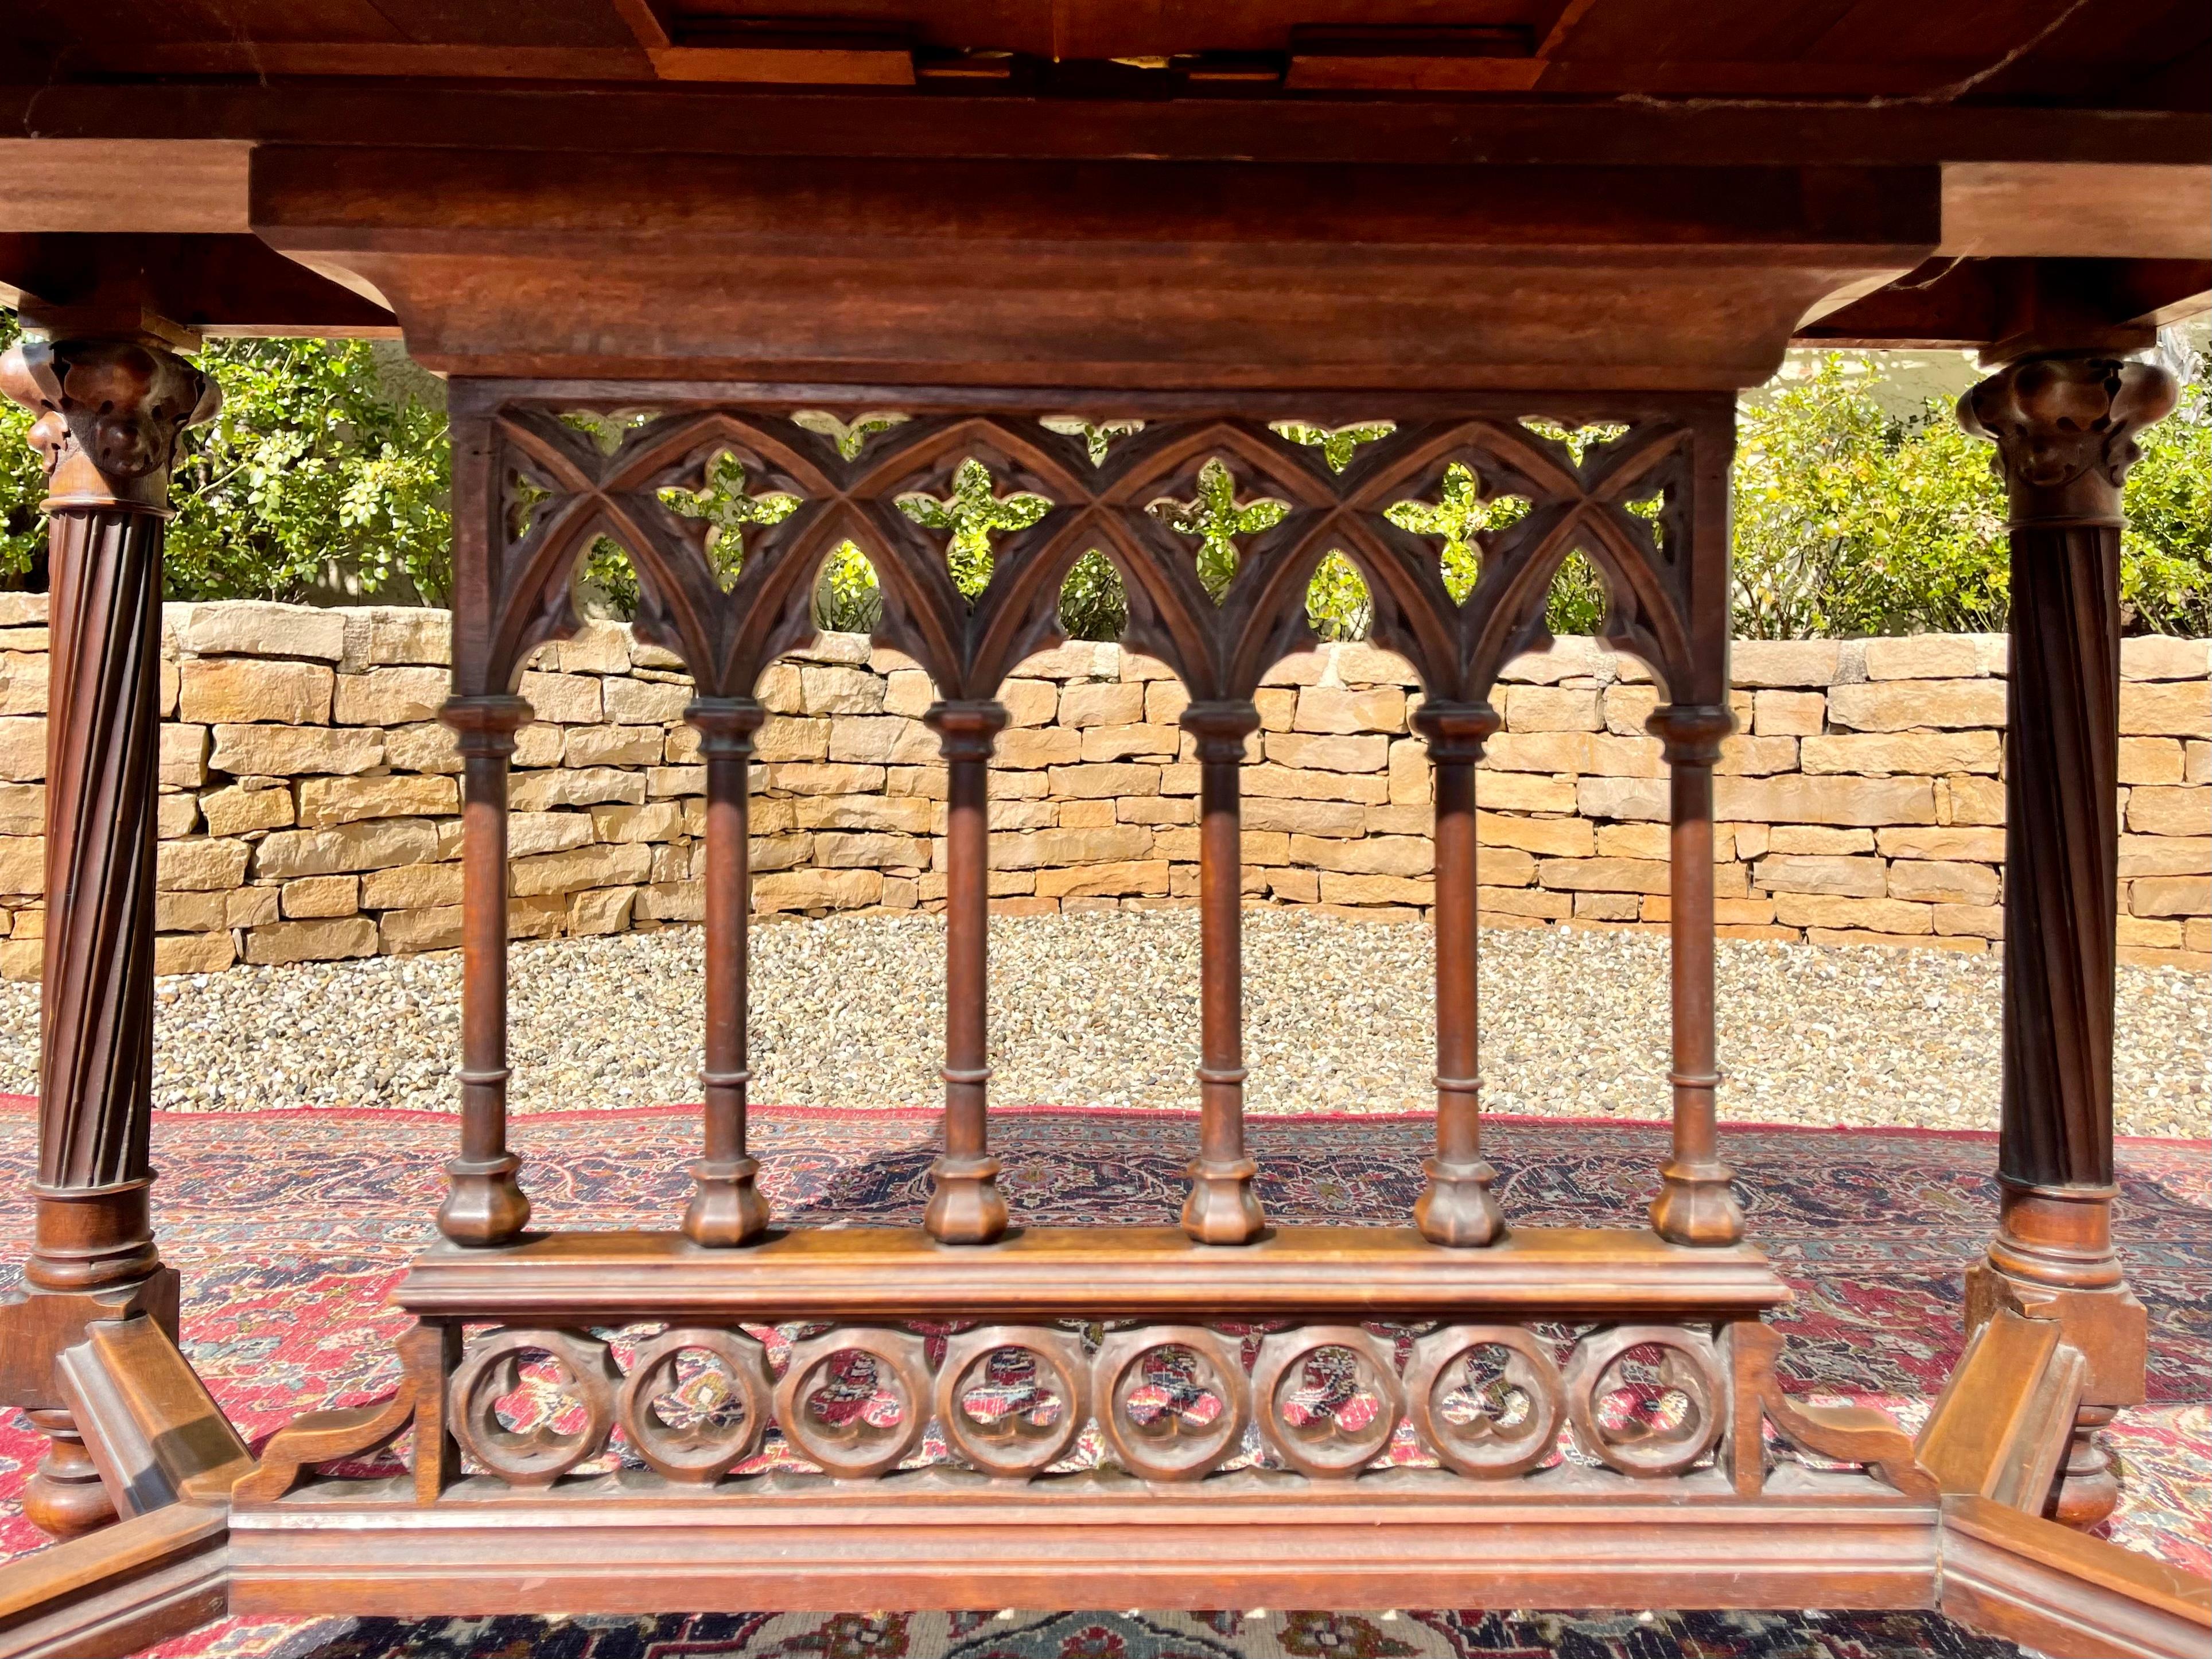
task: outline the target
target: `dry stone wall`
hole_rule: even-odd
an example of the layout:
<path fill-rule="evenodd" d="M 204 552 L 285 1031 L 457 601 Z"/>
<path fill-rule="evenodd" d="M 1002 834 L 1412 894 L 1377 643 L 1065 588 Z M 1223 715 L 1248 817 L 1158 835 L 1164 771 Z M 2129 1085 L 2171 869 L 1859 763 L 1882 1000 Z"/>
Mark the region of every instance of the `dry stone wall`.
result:
<path fill-rule="evenodd" d="M 165 973 L 449 949 L 459 938 L 459 760 L 434 713 L 446 694 L 450 619 L 438 611 L 316 608 L 241 602 L 167 607 L 162 674 L 157 956 Z M 1717 781 L 1718 922 L 1729 937 L 1984 950 L 2002 936 L 2005 641 L 2001 637 L 1929 635 L 1856 641 L 1739 642 L 1734 657 L 1740 732 L 1726 744 Z M 653 928 L 699 920 L 704 766 L 682 714 L 690 690 L 678 661 L 614 623 L 599 623 L 538 655 L 520 686 L 540 718 L 520 733 L 513 788 L 511 932 L 528 939 Z M 1014 914 L 1173 906 L 1195 900 L 1199 769 L 1176 724 L 1185 694 L 1162 665 L 1111 645 L 1072 644 L 1030 659 L 1002 692 L 1012 721 L 999 741 L 992 781 L 994 903 Z M 1647 672 L 1586 639 L 1513 664 L 1495 698 L 1505 720 L 1479 776 L 1483 920 L 1502 927 L 1660 927 L 1668 918 L 1666 769 L 1644 723 L 1657 696 Z M 766 675 L 753 811 L 754 908 L 773 915 L 929 908 L 941 903 L 945 774 L 921 716 L 933 692 L 921 670 L 860 636 L 827 635 Z M 1351 644 L 1286 660 L 1262 690 L 1245 774 L 1244 878 L 1249 898 L 1378 919 L 1414 919 L 1433 899 L 1429 767 L 1406 721 L 1416 683 L 1401 659 Z M 2205 641 L 2144 637 L 2123 647 L 2120 895 L 2123 957 L 2143 963 L 2212 966 L 2212 728 Z M 0 594 L 0 966 L 10 978 L 35 976 L 41 951 L 46 683 L 45 599 Z"/>

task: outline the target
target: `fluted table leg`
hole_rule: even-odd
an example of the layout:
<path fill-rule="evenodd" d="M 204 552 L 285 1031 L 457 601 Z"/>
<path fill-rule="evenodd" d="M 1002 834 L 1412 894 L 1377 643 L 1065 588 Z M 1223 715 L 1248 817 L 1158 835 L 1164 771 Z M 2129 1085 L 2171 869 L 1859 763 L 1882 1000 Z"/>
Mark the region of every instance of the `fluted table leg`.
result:
<path fill-rule="evenodd" d="M 1968 1279 L 1968 1323 L 1978 1324 L 2010 1295 L 2051 1304 L 2089 1367 L 2055 1513 L 2073 1526 L 2094 1526 L 2116 1506 L 2119 1483 L 2094 1433 L 2121 1407 L 2143 1399 L 2147 1316 L 2126 1284 L 2113 1242 L 2112 1057 L 2116 967 L 2121 485 L 2138 452 L 2134 435 L 2173 408 L 2178 392 L 2171 375 L 2152 365 L 2086 354 L 2019 362 L 1971 390 L 1959 406 L 1963 424 L 1996 442 L 1996 468 L 2008 483 L 2012 584 L 2007 743 L 2005 944 L 1998 1231 Z"/>
<path fill-rule="evenodd" d="M 52 1444 L 25 1494 L 26 1515 L 50 1534 L 72 1536 L 115 1518 L 74 1423 L 50 1395 L 53 1330 L 31 1317 L 28 1297 L 116 1293 L 163 1274 L 149 1213 L 158 716 L 162 551 L 170 471 L 183 428 L 212 416 L 220 398 L 209 377 L 161 344 L 141 337 L 82 342 L 21 341 L 0 361 L 0 388 L 37 414 L 29 438 L 46 459 L 52 597 L 38 1168 L 33 1249 L 23 1274 L 28 1293 L 0 1311 L 9 1389 Z"/>

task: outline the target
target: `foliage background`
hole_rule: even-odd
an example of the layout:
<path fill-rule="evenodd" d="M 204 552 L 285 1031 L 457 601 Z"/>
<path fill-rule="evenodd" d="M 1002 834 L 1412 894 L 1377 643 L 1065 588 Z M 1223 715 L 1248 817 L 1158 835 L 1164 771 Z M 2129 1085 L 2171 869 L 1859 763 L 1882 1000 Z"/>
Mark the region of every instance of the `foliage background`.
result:
<path fill-rule="evenodd" d="M 217 421 L 188 435 L 176 478 L 167 568 L 171 598 L 311 599 L 351 596 L 443 604 L 450 588 L 449 447 L 441 387 L 390 349 L 356 341 L 221 340 L 201 355 L 226 392 Z M 1987 444 L 1960 431 L 1942 398 L 1902 409 L 1881 395 L 1880 360 L 1830 353 L 1744 402 L 1734 483 L 1735 626 L 1739 636 L 1777 638 L 2002 629 L 2008 586 L 2002 493 Z M 2122 583 L 2129 631 L 2212 634 L 2212 387 L 2195 356 L 2178 413 L 2148 432 L 2127 487 Z M 986 469 L 963 466 L 949 495 L 902 502 L 916 522 L 947 531 L 956 582 L 971 594 L 988 581 L 992 537 L 1032 524 L 1047 508 L 1036 496 L 1001 495 Z M 1484 499 L 1480 479 L 1455 467 L 1434 502 L 1403 502 L 1391 514 L 1404 528 L 1438 537 L 1448 588 L 1462 598 L 1479 573 L 1482 537 L 1519 515 L 1517 501 Z M 1192 540 L 1201 577 L 1218 596 L 1235 573 L 1237 537 L 1279 521 L 1281 503 L 1236 498 L 1232 480 L 1217 465 L 1202 477 L 1197 498 L 1158 510 Z M 43 544 L 38 460 L 24 441 L 28 412 L 0 404 L 0 582 L 37 580 Z M 741 563 L 745 531 L 792 510 L 787 498 L 749 495 L 741 468 L 725 458 L 697 491 L 671 492 L 671 504 L 710 520 L 715 561 L 727 577 Z M 1077 638 L 1114 638 L 1127 618 L 1118 574 L 1094 553 L 1078 564 L 1063 591 L 1062 622 Z M 881 611 L 873 574 L 859 550 L 847 546 L 825 564 L 816 603 L 825 625 L 868 629 Z M 1360 638 L 1371 614 L 1364 586 L 1349 561 L 1332 554 L 1314 579 L 1309 615 L 1323 638 Z M 1555 580 L 1548 620 L 1557 634 L 1593 632 L 1606 603 L 1597 573 L 1577 554 Z M 618 615 L 635 605 L 635 580 L 619 547 L 602 544 L 586 564 L 588 598 Z M 1278 428 L 1340 470 L 1387 425 L 1320 429 L 1288 422 Z M 1083 428 L 1096 455 L 1123 432 Z M 592 428 L 611 447 L 622 423 L 604 420 Z M 15 335 L 13 316 L 0 311 L 0 345 Z M 1577 450 L 1604 433 L 1571 434 Z M 866 432 L 838 432 L 856 447 Z"/>
<path fill-rule="evenodd" d="M 177 599 L 253 598 L 301 600 L 331 586 L 356 586 L 361 592 L 443 604 L 450 585 L 449 451 L 442 398 L 428 377 L 412 374 L 365 341 L 211 340 L 198 361 L 215 374 L 225 393 L 216 420 L 187 435 L 172 489 L 177 514 L 168 530 L 165 558 L 168 594 Z M 43 491 L 36 457 L 24 441 L 30 414 L 0 400 L 0 573 L 27 574 L 44 544 L 36 505 Z M 0 346 L 15 337 L 14 317 L 0 312 Z"/>

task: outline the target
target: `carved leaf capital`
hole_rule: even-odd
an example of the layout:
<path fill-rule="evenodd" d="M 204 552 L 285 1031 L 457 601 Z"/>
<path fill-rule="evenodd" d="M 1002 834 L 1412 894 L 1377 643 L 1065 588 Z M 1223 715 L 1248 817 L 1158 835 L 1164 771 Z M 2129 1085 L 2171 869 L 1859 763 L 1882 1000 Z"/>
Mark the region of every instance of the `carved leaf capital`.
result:
<path fill-rule="evenodd" d="M 1964 393 L 1957 410 L 1965 429 L 1996 443 L 1995 466 L 2008 484 L 2013 519 L 2018 523 L 2119 520 L 2121 486 L 2141 453 L 2136 435 L 2173 410 L 2179 395 L 2174 376 L 2155 364 L 2098 356 L 2034 357 L 2010 366 Z"/>

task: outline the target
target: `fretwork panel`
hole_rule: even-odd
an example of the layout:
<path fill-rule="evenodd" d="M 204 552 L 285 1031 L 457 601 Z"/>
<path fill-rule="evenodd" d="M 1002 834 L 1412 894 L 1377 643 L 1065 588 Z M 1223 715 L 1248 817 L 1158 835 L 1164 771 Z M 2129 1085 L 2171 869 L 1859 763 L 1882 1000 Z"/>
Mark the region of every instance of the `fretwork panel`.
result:
<path fill-rule="evenodd" d="M 1299 411 L 1132 407 L 1069 415 L 1012 398 L 981 413 L 882 404 L 829 410 L 797 401 L 703 404 L 694 388 L 657 405 L 653 389 L 463 383 L 455 387 L 457 534 L 455 696 L 447 717 L 468 737 L 471 901 L 489 907 L 505 855 L 486 819 L 503 811 L 506 762 L 498 737 L 530 653 L 580 625 L 570 596 L 580 561 L 605 540 L 625 551 L 638 578 L 637 635 L 685 662 L 699 690 L 691 713 L 708 750 L 707 1147 L 686 1231 L 700 1243 L 742 1244 L 768 1224 L 744 1152 L 744 797 L 756 683 L 770 661 L 813 634 L 816 582 L 826 560 L 849 546 L 870 561 L 883 597 L 878 637 L 930 673 L 941 699 L 926 714 L 948 764 L 945 1144 L 925 1224 L 940 1243 L 989 1243 L 1008 1224 L 987 1134 L 988 757 L 1006 717 L 995 693 L 1024 658 L 1058 641 L 1061 586 L 1086 553 L 1110 561 L 1127 595 L 1126 643 L 1166 662 L 1191 697 L 1182 720 L 1200 765 L 1200 1133 L 1183 1225 L 1200 1242 L 1240 1245 L 1264 1233 L 1243 1124 L 1238 775 L 1261 680 L 1285 656 L 1312 647 L 1308 588 L 1330 554 L 1349 559 L 1369 590 L 1374 642 L 1410 659 L 1427 696 L 1413 720 L 1437 765 L 1438 1146 L 1415 1219 L 1432 1243 L 1481 1247 L 1505 1233 L 1480 1150 L 1477 1106 L 1474 766 L 1498 721 L 1488 696 L 1507 661 L 1550 643 L 1543 617 L 1554 574 L 1571 554 L 1589 558 L 1609 595 L 1604 636 L 1650 665 L 1669 697 L 1652 720 L 1674 772 L 1674 1146 L 1653 1222 L 1675 1243 L 1731 1243 L 1742 1232 L 1713 1138 L 1711 768 L 1728 726 L 1725 478 L 1734 428 L 1727 402 L 1704 397 L 1528 411 L 1509 403 L 1424 407 L 1413 419 L 1318 426 Z M 467 1152 L 454 1176 L 472 1195 L 450 1209 L 456 1242 L 501 1243 L 527 1218 L 505 1142 L 501 922 L 471 927 Z"/>

